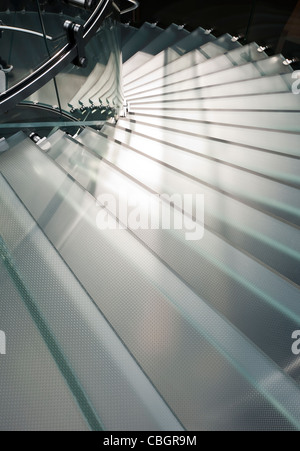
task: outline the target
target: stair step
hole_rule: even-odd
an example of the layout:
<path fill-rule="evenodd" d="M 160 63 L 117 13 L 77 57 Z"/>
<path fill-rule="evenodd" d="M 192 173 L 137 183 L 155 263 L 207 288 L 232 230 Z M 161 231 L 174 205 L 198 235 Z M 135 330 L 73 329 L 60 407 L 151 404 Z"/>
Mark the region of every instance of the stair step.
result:
<path fill-rule="evenodd" d="M 219 376 L 216 366 L 228 377 L 222 381 L 222 392 L 228 393 L 228 403 L 232 397 L 232 382 L 234 381 L 234 396 L 243 399 L 244 392 L 250 393 L 256 409 L 265 408 L 267 401 L 272 414 L 278 416 L 282 410 L 287 411 L 293 424 L 299 416 L 299 390 L 282 371 L 243 335 L 190 289 L 153 254 L 129 233 L 121 230 L 111 233 L 100 231 L 96 226 L 97 216 L 101 210 L 94 200 L 69 178 L 63 187 L 57 188 L 58 168 L 52 164 L 46 155 L 22 151 L 20 146 L 1 167 L 9 182 L 67 263 L 108 320 L 161 395 L 165 401 L 180 419 L 186 429 L 203 428 L 203 418 L 193 412 L 202 408 L 211 409 Z M 219 303 L 224 313 L 236 312 L 235 302 L 244 302 L 245 316 L 233 318 L 234 322 L 241 323 L 242 329 L 246 329 L 257 309 L 264 320 L 261 341 L 264 351 L 268 351 L 268 340 L 264 340 L 264 333 L 271 334 L 275 341 L 279 340 L 278 325 L 280 321 L 288 328 L 295 327 L 292 318 L 297 317 L 296 289 L 285 281 L 225 243 L 207 249 L 211 239 L 219 241 L 208 233 L 207 243 L 203 243 L 202 253 L 203 267 L 199 274 L 197 267 L 188 275 L 204 292 L 212 290 L 211 297 L 215 305 Z M 214 249 L 218 249 L 234 269 L 235 278 L 230 276 L 231 309 L 224 307 L 224 290 L 214 293 L 215 283 L 211 284 Z M 158 399 L 155 390 L 145 392 L 143 386 L 138 385 L 148 405 L 151 426 L 181 430 L 181 426 L 168 409 L 162 407 L 156 412 Z M 167 339 L 180 328 L 181 333 L 180 347 L 160 346 L 159 357 L 156 352 L 158 337 L 166 337 L 166 324 L 170 325 L 172 331 L 167 333 Z M 142 426 L 145 409 L 141 408 L 126 416 L 122 411 L 118 412 L 131 424 Z M 227 281 L 228 274 L 222 264 L 213 274 L 214 280 Z M 204 421 L 213 428 L 225 423 L 222 415 Z M 280 345 L 272 347 L 274 360 L 283 365 Z M 277 376 L 263 390 L 259 382 L 269 373 Z M 248 404 L 248 399 L 242 403 L 234 410 L 234 415 L 241 415 Z M 204 386 L 199 381 L 199 374 L 206 378 L 205 370 L 210 383 Z M 283 310 L 279 293 L 283 290 L 287 295 Z M 187 403 L 194 409 L 186 409 L 181 401 L 182 389 Z M 252 288 L 251 280 L 258 271 L 258 276 L 255 282 L 260 292 Z M 153 240 L 153 250 L 162 249 L 160 243 Z M 155 324 L 156 335 L 153 342 L 153 327 L 147 328 L 148 323 Z M 194 349 L 202 349 L 196 364 Z M 165 258 L 179 262 L 175 254 Z M 252 327 L 248 327 L 250 335 L 256 334 Z M 239 372 L 233 362 L 239 362 Z M 45 212 L 49 199 L 52 203 Z M 262 400 L 262 393 L 266 396 L 266 401 Z M 285 402 L 288 391 L 289 403 Z M 126 399 L 122 390 L 121 399 Z M 203 278 L 209 277 L 204 285 Z M 220 352 L 225 346 L 226 352 Z M 24 184 L 29 188 L 24 191 Z M 62 242 L 62 235 L 67 238 Z"/>
<path fill-rule="evenodd" d="M 164 32 L 142 49 L 134 55 L 124 64 L 123 69 L 123 75 L 125 80 L 127 75 L 138 67 L 139 67 L 146 63 L 153 58 L 153 57 L 169 47 L 176 44 L 176 43 L 189 35 L 189 32 L 183 28 L 177 25 L 173 24 L 164 31 Z"/>
<path fill-rule="evenodd" d="M 222 51 L 217 57 L 202 54 L 199 52 L 190 52 L 177 60 L 136 80 L 124 86 L 125 95 L 130 95 L 134 92 L 142 92 L 168 85 L 193 79 L 210 74 L 214 74 L 221 71 L 252 62 L 262 61 L 267 58 L 264 54 L 257 52 L 257 44 L 251 44 L 245 48 L 238 48 L 228 52 Z M 271 67 L 272 74 L 284 73 L 290 70 L 288 67 L 282 65 L 283 58 L 278 57 L 274 62 L 270 61 L 268 65 Z M 206 45 L 215 45 L 214 43 L 210 43 Z M 258 64 L 258 77 L 260 74 Z"/>
<path fill-rule="evenodd" d="M 177 120 L 159 118 L 143 122 L 139 120 L 133 122 L 120 118 L 116 127 L 107 125 L 106 132 L 114 137 L 116 129 L 143 135 L 150 138 L 154 137 L 161 141 L 175 146 L 179 146 L 183 149 L 205 155 L 209 157 L 227 161 L 232 164 L 275 178 L 287 183 L 299 184 L 299 173 L 293 165 L 300 163 L 300 134 L 257 129 L 241 128 L 234 126 L 227 126 L 215 124 L 193 123 Z M 299 161 L 289 156 L 298 157 Z"/>
<path fill-rule="evenodd" d="M 142 26 L 135 35 L 129 39 L 123 47 L 122 51 L 123 57 L 123 64 L 128 60 L 135 54 L 150 43 L 152 41 L 162 34 L 164 30 L 154 25 L 155 24 L 146 23 L 142 25 Z"/>
<path fill-rule="evenodd" d="M 131 73 L 124 77 L 124 84 L 127 84 L 152 72 L 155 70 L 167 65 L 181 57 L 186 54 L 200 47 L 209 42 L 215 41 L 217 39 L 211 34 L 207 34 L 203 28 L 199 28 L 179 42 L 172 46 L 164 50 L 157 55 L 151 58 L 149 62 L 142 65 L 136 65 L 134 72 Z"/>

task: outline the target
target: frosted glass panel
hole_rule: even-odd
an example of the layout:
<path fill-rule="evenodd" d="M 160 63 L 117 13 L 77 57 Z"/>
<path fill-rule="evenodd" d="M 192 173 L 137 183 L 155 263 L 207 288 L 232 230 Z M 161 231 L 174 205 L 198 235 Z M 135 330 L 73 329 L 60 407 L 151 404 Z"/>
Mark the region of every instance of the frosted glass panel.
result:
<path fill-rule="evenodd" d="M 191 290 L 138 241 L 125 230 L 103 233 L 94 225 L 100 207 L 68 178 L 69 186 L 59 188 L 60 201 L 56 209 L 46 210 L 49 219 L 45 224 L 41 217 L 46 205 L 44 197 L 45 185 L 54 196 L 57 191 L 53 182 L 53 176 L 57 169 L 40 150 L 22 152 L 22 148 L 16 148 L 5 160 L 1 157 L 3 171 L 25 204 L 68 264 L 116 330 L 156 387 L 185 426 L 190 429 L 214 429 L 220 427 L 228 429 L 244 428 L 245 420 L 249 429 L 260 429 L 263 425 L 261 418 L 272 415 L 272 422 L 288 428 L 298 427 L 300 398 L 298 390 L 292 381 L 258 349 Z M 246 276 L 244 289 L 252 299 L 241 298 L 254 312 L 256 308 L 256 295 L 249 290 L 249 278 L 255 277 L 257 286 L 274 298 L 273 306 L 264 298 L 265 315 L 273 315 L 274 320 L 269 323 L 270 327 L 275 324 L 278 333 L 278 323 L 275 319 L 278 314 L 284 323 L 291 321 L 288 314 L 282 315 L 278 302 L 282 289 L 288 296 L 285 302 L 286 311 L 295 314 L 297 290 L 254 261 L 249 259 L 256 270 L 245 273 L 245 265 L 248 258 L 208 232 L 207 239 L 201 243 L 201 259 L 207 260 L 208 266 L 204 265 L 205 271 L 210 272 L 211 263 L 216 268 L 214 250 L 227 261 L 242 279 Z M 234 396 L 243 401 L 245 392 L 251 396 L 251 404 L 259 415 L 248 417 L 249 398 L 228 409 L 225 418 L 217 400 L 221 396 L 226 406 Z M 39 192 L 40 202 L 40 212 L 35 203 L 35 190 L 24 192 L 22 187 L 25 180 Z M 245 317 L 235 318 L 244 328 L 249 322 L 249 311 Z M 234 277 L 230 282 L 232 299 L 236 299 Z M 168 250 L 175 237 L 168 232 L 166 244 Z M 278 361 L 283 349 L 281 345 L 272 357 Z M 215 412 L 213 416 L 196 415 L 203 410 Z M 124 295 L 128 289 L 132 295 L 123 303 Z M 155 324 L 155 341 L 152 327 L 148 330 L 149 319 L 151 324 Z M 182 393 L 188 404 L 187 410 L 181 401 Z M 220 267 L 214 275 L 220 278 L 223 271 Z M 168 409 L 162 415 L 168 428 L 167 420 Z M 189 276 L 191 284 L 196 274 L 192 272 Z M 35 162 L 35 171 L 30 160 L 30 153 Z M 173 420 L 173 426 L 180 430 L 180 425 Z M 68 235 L 62 243 L 62 231 Z M 180 344 L 174 339 L 180 332 Z M 257 300 L 262 313 L 262 299 Z M 45 172 L 40 174 L 40 161 Z M 98 259 L 99 254 L 105 255 L 105 259 Z M 232 361 L 238 361 L 240 366 L 233 365 Z M 202 285 L 203 292 L 209 287 Z M 194 281 L 199 280 L 199 271 Z M 82 211 L 79 205 L 86 206 Z"/>

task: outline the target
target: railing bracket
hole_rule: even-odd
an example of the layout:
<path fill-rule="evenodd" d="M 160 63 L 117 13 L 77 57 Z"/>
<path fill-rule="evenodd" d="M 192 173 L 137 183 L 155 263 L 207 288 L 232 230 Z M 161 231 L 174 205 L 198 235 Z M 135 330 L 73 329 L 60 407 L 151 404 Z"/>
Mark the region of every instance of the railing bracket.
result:
<path fill-rule="evenodd" d="M 64 24 L 64 28 L 67 32 L 69 40 L 72 45 L 76 44 L 77 50 L 77 57 L 73 60 L 73 64 L 78 67 L 83 68 L 87 67 L 88 61 L 85 53 L 84 38 L 83 40 L 84 34 L 84 30 L 83 26 L 75 23 L 67 19 Z"/>

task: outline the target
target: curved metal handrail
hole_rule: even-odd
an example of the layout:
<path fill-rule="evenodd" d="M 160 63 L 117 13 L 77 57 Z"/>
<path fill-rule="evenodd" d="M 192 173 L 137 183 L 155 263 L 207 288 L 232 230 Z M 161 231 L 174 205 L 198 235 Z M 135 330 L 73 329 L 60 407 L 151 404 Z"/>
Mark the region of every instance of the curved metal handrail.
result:
<path fill-rule="evenodd" d="M 44 35 L 41 33 L 35 31 L 17 27 L 0 25 L 0 31 L 3 30 L 10 31 L 19 32 L 36 36 L 43 38 L 44 38 Z M 46 39 L 51 41 L 54 39 L 50 36 L 46 35 Z"/>
<path fill-rule="evenodd" d="M 21 101 L 35 92 L 51 80 L 69 64 L 74 61 L 78 53 L 77 43 L 68 43 L 56 54 L 34 72 L 18 83 L 0 95 L 0 114 L 12 108 Z M 105 14 L 111 12 L 112 8 L 112 0 L 101 0 L 83 27 L 83 42 L 85 46 L 88 43 L 96 33 L 104 19 L 106 17 Z"/>
<path fill-rule="evenodd" d="M 139 7 L 139 1 L 135 0 L 128 0 L 129 2 L 133 4 L 130 8 L 127 9 L 119 12 L 121 13 L 119 14 L 123 15 L 135 10 Z"/>

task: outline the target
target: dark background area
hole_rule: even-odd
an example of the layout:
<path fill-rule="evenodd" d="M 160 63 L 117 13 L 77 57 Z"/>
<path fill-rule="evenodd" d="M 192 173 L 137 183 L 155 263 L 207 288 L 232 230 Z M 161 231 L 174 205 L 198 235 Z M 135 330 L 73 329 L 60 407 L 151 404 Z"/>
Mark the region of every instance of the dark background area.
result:
<path fill-rule="evenodd" d="M 144 21 L 157 22 L 164 29 L 172 23 L 184 24 L 190 32 L 199 26 L 206 28 L 214 28 L 214 34 L 218 36 L 226 32 L 235 35 L 244 35 L 248 41 L 255 41 L 262 45 L 269 45 L 274 53 L 283 50 L 287 57 L 300 56 L 300 38 L 298 43 L 298 35 L 295 39 L 296 43 L 289 40 L 280 48 L 280 41 L 286 25 L 296 7 L 298 0 L 184 0 L 140 0 L 140 7 L 134 14 L 126 16 L 124 21 L 131 20 L 135 26 L 140 26 Z M 300 34 L 300 16 L 299 18 L 299 36 Z"/>
<path fill-rule="evenodd" d="M 296 57 L 300 58 L 300 0 L 165 0 L 139 0 L 140 6 L 138 10 L 121 17 L 123 22 L 131 21 L 133 25 L 140 27 L 145 21 L 156 22 L 163 28 L 168 27 L 171 23 L 184 24 L 187 30 L 191 31 L 200 26 L 204 28 L 213 28 L 215 36 L 219 36 L 227 32 L 235 36 L 243 35 L 246 42 L 255 41 L 262 45 L 266 45 L 270 47 L 269 53 L 272 54 L 281 52 L 288 58 Z M 11 10 L 34 9 L 36 4 L 36 0 L 0 0 L 0 10 L 11 9 Z M 72 15 L 78 14 L 78 8 L 70 8 L 61 0 L 38 0 L 44 9 L 58 12 L 62 10 L 67 11 Z M 297 4 L 299 4 L 299 10 L 296 15 L 296 25 L 293 25 L 292 30 L 287 32 L 286 28 Z M 115 0 L 121 5 L 121 9 L 129 8 L 130 3 L 126 0 Z M 80 13 L 84 16 L 82 9 Z"/>

